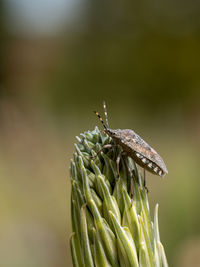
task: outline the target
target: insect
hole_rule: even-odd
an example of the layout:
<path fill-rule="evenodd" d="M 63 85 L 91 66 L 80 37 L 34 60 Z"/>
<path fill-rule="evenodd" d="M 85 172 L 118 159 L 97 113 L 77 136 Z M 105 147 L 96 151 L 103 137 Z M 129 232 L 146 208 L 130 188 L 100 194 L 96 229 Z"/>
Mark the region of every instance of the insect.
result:
<path fill-rule="evenodd" d="M 139 165 L 146 170 L 152 173 L 163 177 L 164 175 L 168 173 L 168 171 L 164 162 L 160 155 L 148 144 L 137 134 L 132 130 L 128 129 L 113 129 L 109 128 L 106 106 L 105 101 L 103 104 L 106 122 L 106 126 L 102 118 L 99 114 L 98 112 L 94 111 L 95 113 L 98 117 L 102 124 L 104 128 L 104 131 L 113 139 L 116 144 L 120 145 L 123 151 L 126 155 L 130 157 Z M 110 144 L 104 146 L 101 150 L 113 146 Z M 120 155 L 117 160 L 119 166 L 120 157 Z M 145 179 L 145 175 L 144 174 L 144 179 Z M 119 169 L 118 172 L 119 174 Z"/>

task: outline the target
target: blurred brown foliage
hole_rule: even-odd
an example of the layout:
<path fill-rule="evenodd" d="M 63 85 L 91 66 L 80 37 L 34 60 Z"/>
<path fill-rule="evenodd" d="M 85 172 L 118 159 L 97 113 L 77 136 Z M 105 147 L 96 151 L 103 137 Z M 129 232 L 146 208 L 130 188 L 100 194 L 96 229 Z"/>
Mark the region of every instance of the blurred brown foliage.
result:
<path fill-rule="evenodd" d="M 71 262 L 68 241 L 71 230 L 70 221 L 70 184 L 68 170 L 69 162 L 73 152 L 74 137 L 84 130 L 92 129 L 98 122 L 91 111 L 95 109 L 101 110 L 102 100 L 107 100 L 110 122 L 113 128 L 132 128 L 147 140 L 163 157 L 168 167 L 169 175 L 163 180 L 148 174 L 149 196 L 152 210 L 157 201 L 160 205 L 160 231 L 170 266 L 190 266 L 187 260 L 183 261 L 184 256 L 195 257 L 194 263 L 200 264 L 196 242 L 199 238 L 200 216 L 198 212 L 199 194 L 198 189 L 200 185 L 198 172 L 200 141 L 200 78 L 199 73 L 200 51 L 200 3 L 196 1 L 146 1 L 141 2 L 125 1 L 86 1 L 78 6 L 77 16 L 70 25 L 66 24 L 63 31 L 51 35 L 23 34 L 16 32 L 4 3 L 0 5 L 0 60 L 0 179 L 2 187 L 1 200 L 3 211 L 0 226 L 0 265 L 13 266 L 66 266 Z"/>

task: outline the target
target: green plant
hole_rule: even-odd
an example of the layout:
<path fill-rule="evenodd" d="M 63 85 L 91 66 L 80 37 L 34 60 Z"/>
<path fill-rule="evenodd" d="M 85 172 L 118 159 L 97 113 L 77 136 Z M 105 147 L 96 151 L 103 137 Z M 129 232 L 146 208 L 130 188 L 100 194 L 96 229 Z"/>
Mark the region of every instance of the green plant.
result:
<path fill-rule="evenodd" d="M 81 138 L 77 137 L 79 143 L 75 144 L 76 148 L 70 170 L 72 188 L 71 199 L 72 234 L 70 240 L 72 260 L 74 267 L 110 267 L 149 266 L 164 267 L 168 266 L 163 246 L 160 241 L 158 223 L 158 204 L 155 208 L 154 219 L 154 223 L 151 221 L 148 200 L 146 190 L 143 185 L 142 178 L 133 160 L 129 158 L 128 163 L 122 158 L 120 162 L 120 178 L 117 178 L 116 159 L 120 147 L 105 150 L 97 155 L 96 152 L 100 150 L 102 146 L 108 143 L 112 143 L 112 139 L 102 132 L 96 127 L 94 131 L 81 134 Z M 129 192 L 130 184 L 130 178 L 127 163 L 133 174 L 133 199 L 131 200 Z"/>

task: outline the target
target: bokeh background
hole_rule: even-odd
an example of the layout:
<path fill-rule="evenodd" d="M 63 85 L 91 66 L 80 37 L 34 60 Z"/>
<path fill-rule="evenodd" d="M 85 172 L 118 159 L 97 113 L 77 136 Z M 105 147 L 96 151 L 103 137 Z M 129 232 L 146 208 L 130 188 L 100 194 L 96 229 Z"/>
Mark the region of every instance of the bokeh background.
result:
<path fill-rule="evenodd" d="M 86 130 L 91 130 L 97 125 L 101 126 L 92 112 L 95 108 L 102 114 L 102 101 L 106 99 L 110 122 L 113 128 L 132 128 L 157 150 L 165 160 L 169 173 L 164 180 L 149 173 L 147 179 L 152 217 L 155 204 L 159 203 L 159 220 L 161 239 L 164 245 L 170 266 L 181 267 L 200 266 L 200 211 L 199 207 L 200 195 L 200 55 L 200 2 L 193 0 L 189 1 L 169 0 L 142 1 L 68 0 L 5 0 L 0 2 L 0 179 L 1 189 L 0 197 L 1 209 L 0 232 L 0 266 L 13 267 L 19 266 L 44 267 L 72 266 L 68 241 L 71 232 L 70 213 L 70 191 L 69 164 L 74 148 L 75 136 Z"/>

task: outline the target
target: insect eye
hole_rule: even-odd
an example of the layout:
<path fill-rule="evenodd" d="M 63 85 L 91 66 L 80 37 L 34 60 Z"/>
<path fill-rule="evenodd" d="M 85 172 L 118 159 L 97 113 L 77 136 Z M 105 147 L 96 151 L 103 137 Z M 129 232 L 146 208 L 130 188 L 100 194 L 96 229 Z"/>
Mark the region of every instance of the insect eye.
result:
<path fill-rule="evenodd" d="M 117 135 L 116 134 L 116 133 L 109 129 L 106 130 L 113 136 Z"/>

